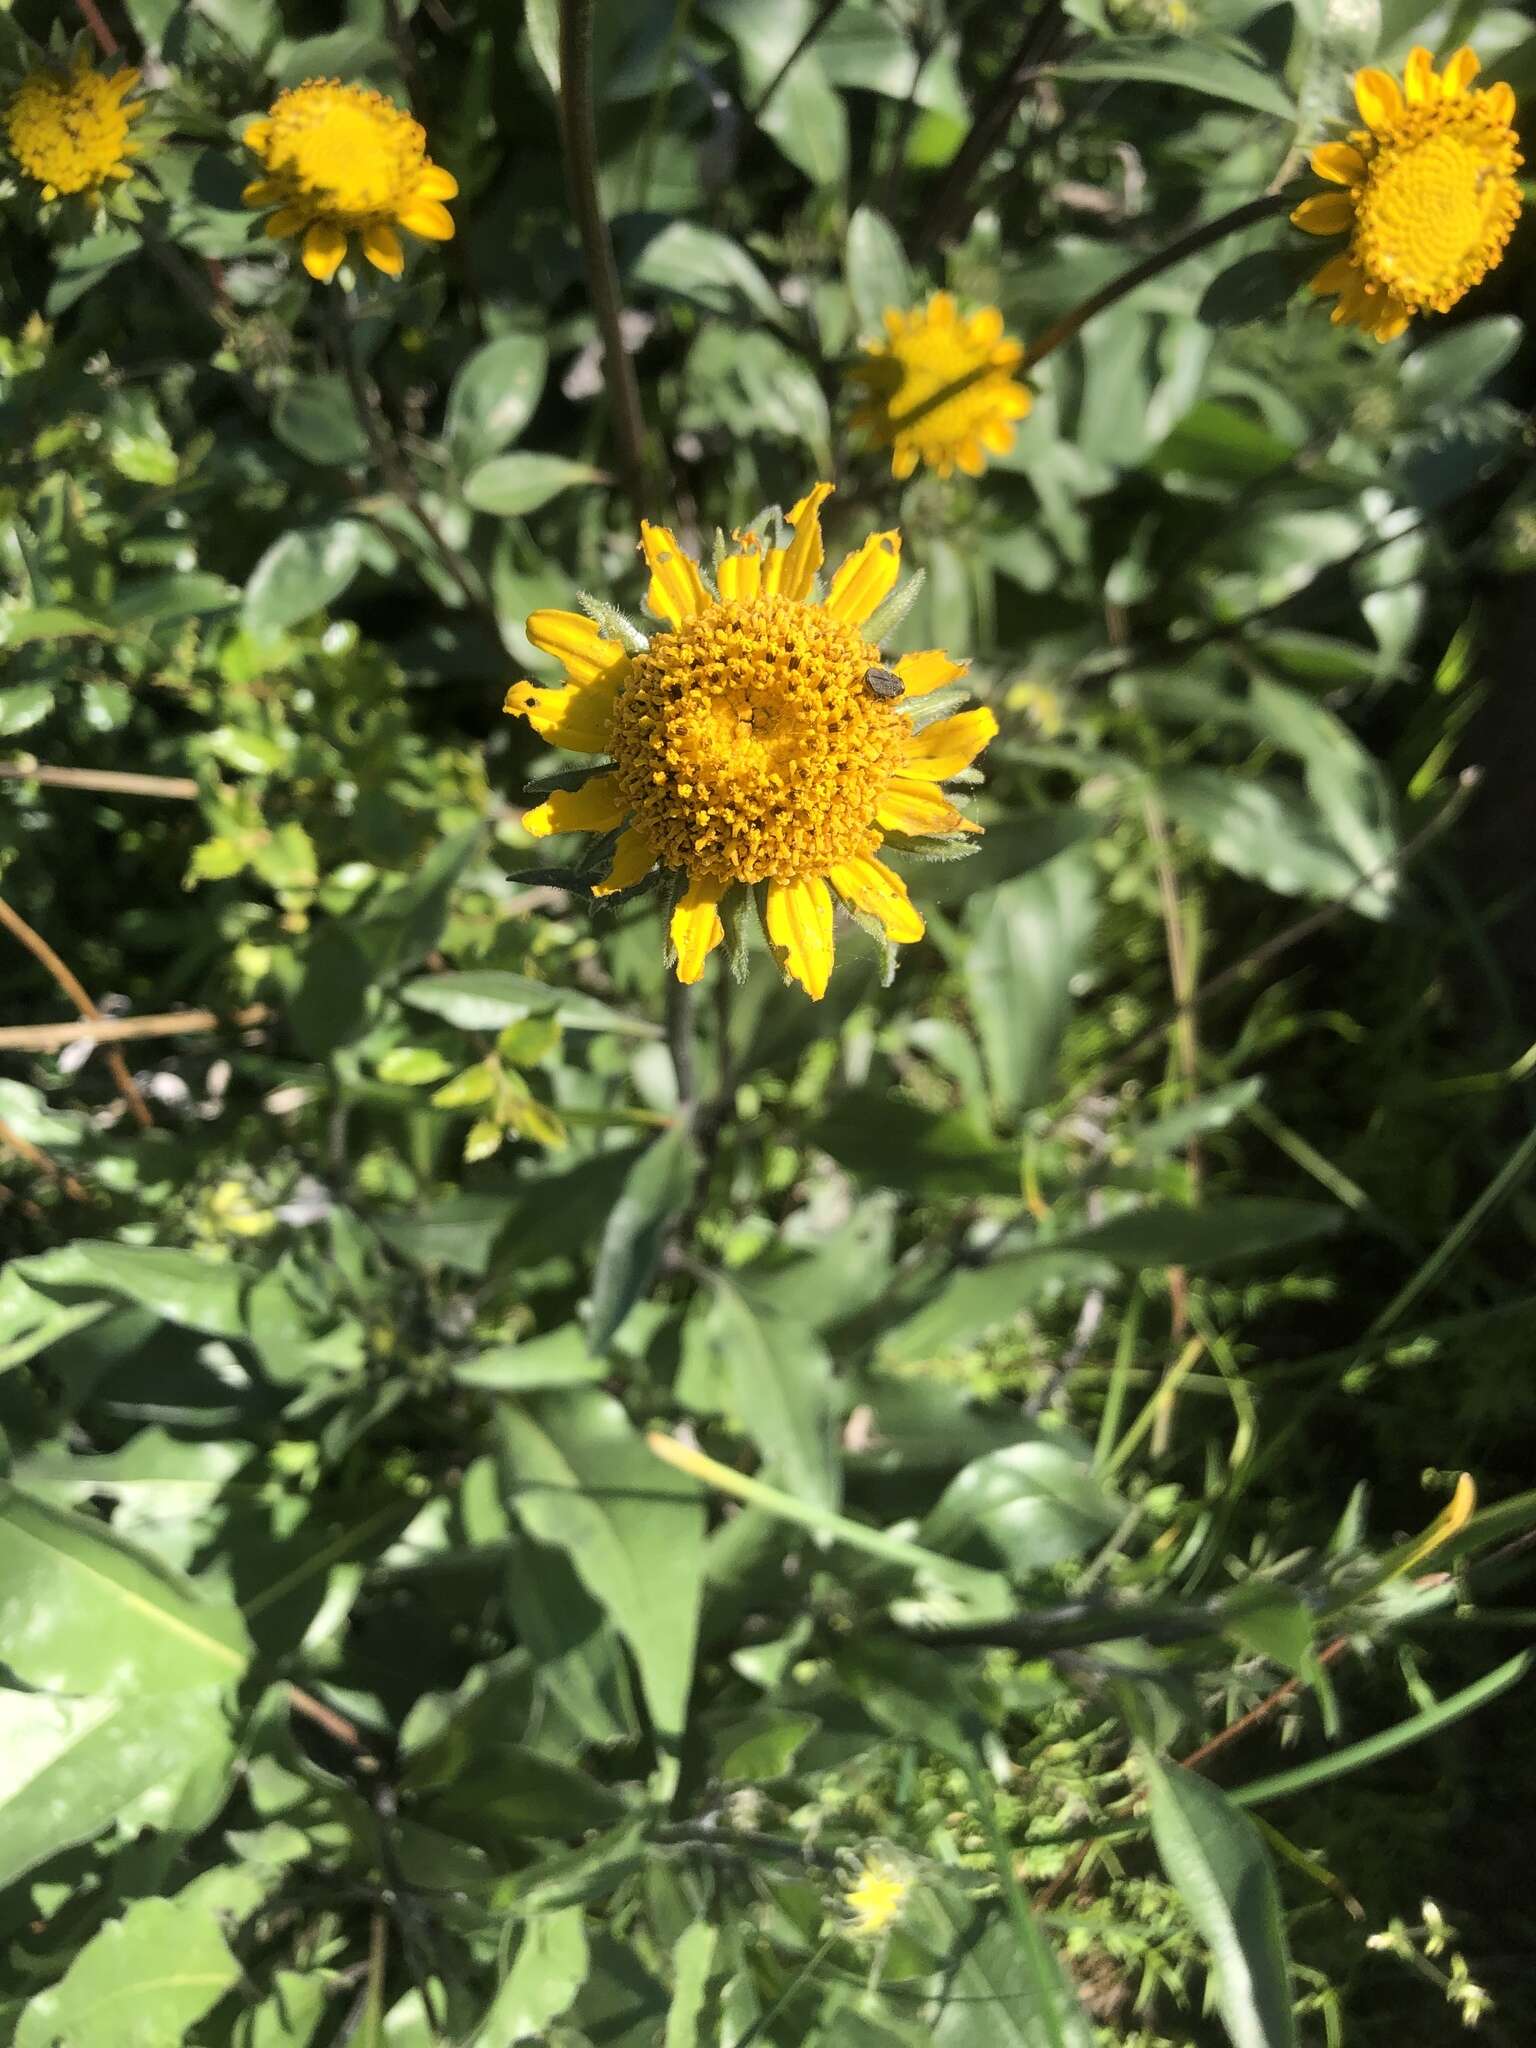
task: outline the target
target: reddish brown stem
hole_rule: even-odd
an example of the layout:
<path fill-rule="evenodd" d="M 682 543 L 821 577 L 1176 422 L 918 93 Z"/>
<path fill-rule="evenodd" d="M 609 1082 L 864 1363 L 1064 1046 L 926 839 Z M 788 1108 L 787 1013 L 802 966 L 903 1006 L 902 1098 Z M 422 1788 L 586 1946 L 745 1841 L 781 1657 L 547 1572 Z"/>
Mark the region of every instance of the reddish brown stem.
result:
<path fill-rule="evenodd" d="M 94 0 L 78 0 L 79 10 L 103 54 L 109 57 L 119 54 L 120 47 L 113 33 L 101 14 Z"/>
<path fill-rule="evenodd" d="M 85 1038 L 103 1044 L 132 1040 L 207 1032 L 224 1028 L 247 1029 L 266 1021 L 271 1013 L 265 1004 L 253 1004 L 225 1016 L 211 1009 L 189 1010 L 119 1018 L 83 1019 L 66 1024 L 0 1027 L 0 1050 L 54 1052 Z"/>
<path fill-rule="evenodd" d="M 101 1012 L 78 979 L 54 949 L 0 896 L 0 921 L 44 967 L 85 1018 L 101 1022 Z M 113 1049 L 107 1055 L 108 1064 L 119 1093 L 127 1102 L 141 1128 L 152 1127 L 153 1118 L 120 1052 Z"/>

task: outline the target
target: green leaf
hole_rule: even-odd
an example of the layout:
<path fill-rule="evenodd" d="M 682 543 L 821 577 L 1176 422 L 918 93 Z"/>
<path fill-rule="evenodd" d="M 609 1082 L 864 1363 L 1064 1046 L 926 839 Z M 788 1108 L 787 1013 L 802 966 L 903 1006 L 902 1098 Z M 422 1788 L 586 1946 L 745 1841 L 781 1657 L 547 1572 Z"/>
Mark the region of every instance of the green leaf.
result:
<path fill-rule="evenodd" d="M 1216 276 L 1206 290 L 1199 304 L 1199 318 L 1211 327 L 1226 328 L 1261 321 L 1268 323 L 1280 319 L 1302 282 L 1319 267 L 1314 253 L 1308 249 L 1279 248 L 1255 251 L 1239 258 Z"/>
<path fill-rule="evenodd" d="M 847 1090 L 837 1097 L 826 1114 L 808 1132 L 809 1141 L 824 1150 L 856 1176 L 880 1186 L 911 1189 L 927 1195 L 1018 1194 L 1020 1179 L 1017 1147 L 992 1140 L 969 1116 L 933 1111 L 894 1095 L 872 1090 Z"/>
<path fill-rule="evenodd" d="M 1295 2041 L 1287 1950 L 1276 1877 L 1257 1829 L 1216 1786 L 1192 1772 L 1143 1755 L 1152 1835 L 1164 1870 L 1184 1902 L 1212 1954 L 1214 1997 L 1234 2048 L 1291 2048 Z"/>
<path fill-rule="evenodd" d="M 883 313 L 888 309 L 906 310 L 913 304 L 917 290 L 900 239 L 883 215 L 868 206 L 859 206 L 850 218 L 845 249 L 845 275 L 861 334 L 867 338 L 884 337 Z"/>
<path fill-rule="evenodd" d="M 672 1949 L 674 1987 L 667 2017 L 663 2048 L 699 2048 L 699 2027 L 720 1931 L 708 1921 L 700 1920 L 686 1928 Z"/>
<path fill-rule="evenodd" d="M 633 267 L 634 281 L 702 305 L 706 310 L 726 316 L 753 314 L 777 327 L 788 325 L 787 312 L 753 258 L 730 237 L 687 221 L 674 220 L 650 240 Z"/>
<path fill-rule="evenodd" d="M 462 477 L 516 439 L 527 425 L 541 397 L 547 373 L 548 349 L 542 335 L 508 334 L 488 342 L 465 358 L 449 391 L 443 433 L 454 470 Z"/>
<path fill-rule="evenodd" d="M 516 1344 L 487 1350 L 454 1366 L 453 1377 L 461 1384 L 492 1392 L 507 1393 L 542 1391 L 603 1380 L 609 1371 L 607 1363 L 593 1351 L 586 1332 L 573 1322 Z"/>
<path fill-rule="evenodd" d="M 246 586 L 243 604 L 243 622 L 247 630 L 259 636 L 272 636 L 325 608 L 348 588 L 363 561 L 365 531 L 359 521 L 339 518 L 328 526 L 294 530 L 282 536 L 261 556 Z"/>
<path fill-rule="evenodd" d="M 659 1037 L 660 1028 L 649 1020 L 621 1012 L 591 996 L 509 972 L 491 969 L 442 974 L 408 983 L 400 989 L 401 999 L 416 1008 L 428 1011 L 467 1031 L 496 1032 L 529 1016 L 552 1015 L 566 1030 L 615 1033 L 645 1037 Z"/>
<path fill-rule="evenodd" d="M 1297 790 L 1278 782 L 1236 778 L 1229 772 L 1206 768 L 1188 768 L 1160 777 L 1157 785 L 1160 798 L 1172 818 L 1204 839 L 1215 861 L 1286 896 L 1311 896 L 1329 902 L 1348 901 L 1352 909 L 1379 918 L 1387 914 L 1383 892 L 1391 883 L 1391 874 L 1366 880 L 1375 871 L 1363 869 L 1341 849 L 1314 802 Z"/>
<path fill-rule="evenodd" d="M 789 71 L 782 76 L 758 117 L 758 124 L 789 160 L 817 186 L 836 185 L 846 176 L 848 161 L 848 122 L 844 104 L 827 79 L 815 42 L 802 50 Z M 812 0 L 778 0 L 769 8 L 754 0 L 711 0 L 710 12 L 736 45 L 740 55 L 747 106 L 754 107 L 800 43 L 813 15 Z"/>
<path fill-rule="evenodd" d="M 204 1595 L 196 1585 L 85 1515 L 56 1510 L 6 1484 L 0 1491 L 0 1633 L 10 1670 L 29 1687 L 68 1693 L 129 1693 L 140 1696 L 233 1682 L 244 1673 L 251 1648 L 239 1611 L 228 1601 Z"/>
<path fill-rule="evenodd" d="M 841 1488 L 834 1430 L 836 1403 L 832 1360 L 823 1342 L 804 1321 L 750 1300 L 726 1275 L 712 1273 L 712 1298 L 702 1319 L 700 1338 L 717 1360 L 733 1408 L 764 1458 L 764 1474 L 795 1497 L 828 1508 L 839 1506 Z"/>
<path fill-rule="evenodd" d="M 145 1898 L 132 1903 L 120 1919 L 108 1921 L 86 1942 L 59 1983 L 39 1993 L 29 2002 L 15 2036 L 15 2048 L 147 2048 L 162 2048 L 185 2039 L 189 2029 L 240 1979 L 240 1967 L 227 1945 L 215 1912 L 171 1899 Z"/>
<path fill-rule="evenodd" d="M 1198 1269 L 1232 1259 L 1260 1257 L 1340 1228 L 1344 1213 L 1332 1205 L 1294 1199 L 1231 1196 L 1197 1209 L 1161 1203 L 1125 1213 L 1040 1245 L 1041 1253 L 1069 1249 L 1092 1252 L 1131 1267 L 1179 1265 Z"/>
<path fill-rule="evenodd" d="M 234 2048 L 309 2048 L 328 2006 L 332 1985 L 328 1973 L 319 1970 L 309 1974 L 279 1969 L 273 1973 L 271 1995 L 242 2013 L 234 2038 Z"/>
<path fill-rule="evenodd" d="M 233 1762 L 221 1685 L 143 1697 L 136 1692 L 68 1696 L 0 1690 L 0 1887 L 5 1887 L 63 1850 L 93 1838 L 131 1807 L 164 1824 L 173 1812 L 178 1791 L 190 1772 L 207 1763 Z"/>
<path fill-rule="evenodd" d="M 475 2037 L 477 2048 L 514 2048 L 520 2041 L 542 2039 L 550 2025 L 567 2011 L 587 1978 L 589 1963 L 584 1911 L 578 1904 L 543 1912 L 528 1922 L 512 1966 Z"/>
<path fill-rule="evenodd" d="M 272 428 L 279 441 L 306 460 L 317 465 L 359 465 L 369 458 L 369 443 L 356 415 L 347 382 L 340 374 L 328 373 L 299 378 L 281 392 L 273 409 Z"/>
<path fill-rule="evenodd" d="M 1037 1101 L 1048 1089 L 1060 1040 L 1069 1014 L 1071 984 L 1090 944 L 1096 917 L 1095 871 L 1090 855 L 1074 850 L 1008 883 L 974 905 L 968 923 L 972 936 L 963 958 L 963 970 L 994 1098 L 1000 1110 L 1009 1117 Z"/>
<path fill-rule="evenodd" d="M 10 738 L 30 729 L 48 716 L 56 703 L 56 692 L 51 684 L 38 682 L 0 690 L 0 738 Z"/>
<path fill-rule="evenodd" d="M 502 1739 L 480 1744 L 465 1768 L 431 1798 L 424 1815 L 430 1824 L 448 1827 L 467 1821 L 475 1830 L 486 1824 L 513 1836 L 570 1838 L 612 1823 L 626 1813 L 625 1802 L 586 1772 L 555 1761 L 526 1746 Z"/>
<path fill-rule="evenodd" d="M 83 1239 L 66 1247 L 15 1263 L 11 1271 L 41 1293 L 89 1292 L 141 1305 L 165 1321 L 218 1336 L 233 1337 L 243 1333 L 242 1297 L 247 1276 L 238 1266 L 217 1263 L 181 1250 Z"/>
<path fill-rule="evenodd" d="M 1054 69 L 1053 76 L 1059 80 L 1083 82 L 1129 82 L 1177 87 L 1295 122 L 1297 108 L 1271 74 L 1228 50 L 1207 43 L 1179 40 L 1161 44 L 1136 40 L 1117 46 L 1101 46 Z"/>
<path fill-rule="evenodd" d="M 1041 1433 L 972 1461 L 951 1482 L 923 1524 L 918 1539 L 933 1547 L 987 1566 L 1001 1562 L 1016 1579 L 1081 1554 L 1110 1536 L 1124 1514 L 1124 1503 L 1100 1484 L 1093 1473 L 1089 1448 L 1059 1433 Z"/>
<path fill-rule="evenodd" d="M 1482 394 L 1485 386 L 1515 356 L 1525 330 L 1522 321 L 1510 314 L 1473 320 L 1448 333 L 1436 335 L 1415 348 L 1401 366 L 1400 383 L 1404 398 L 1422 413 L 1459 408 Z"/>
<path fill-rule="evenodd" d="M 622 1191 L 605 1224 L 593 1277 L 587 1328 L 588 1341 L 594 1352 L 604 1352 L 633 1307 L 647 1296 L 657 1272 L 667 1236 L 690 1199 L 699 1167 L 698 1152 L 686 1127 L 680 1125 L 657 1139 L 640 1154 L 626 1177 Z"/>
<path fill-rule="evenodd" d="M 381 1237 L 404 1257 L 426 1266 L 441 1265 L 478 1279 L 486 1275 L 494 1248 L 519 1205 L 514 1197 L 489 1194 L 450 1196 L 407 1213 L 381 1215 L 374 1220 Z"/>
<path fill-rule="evenodd" d="M 517 452 L 492 458 L 471 471 L 463 486 L 465 501 L 479 511 L 502 517 L 518 516 L 535 511 L 572 486 L 602 482 L 602 472 L 585 463 L 551 453 Z"/>
<path fill-rule="evenodd" d="M 913 1313 L 880 1338 L 879 1354 L 883 1364 L 894 1365 L 928 1359 L 968 1344 L 1024 1312 L 1061 1298 L 1081 1298 L 1092 1287 L 1113 1278 L 1113 1269 L 1104 1260 L 1043 1244 L 1037 1253 L 995 1259 L 984 1266 L 961 1269 L 944 1278 Z"/>
<path fill-rule="evenodd" d="M 648 1704 L 663 1745 L 670 1748 L 681 1734 L 694 1661 L 703 1575 L 703 1504 L 695 1486 L 659 1463 L 647 1450 L 617 1402 L 605 1394 L 584 1390 L 533 1396 L 523 1405 L 502 1404 L 499 1424 L 509 1502 L 531 1536 L 565 1551 L 579 1576 L 632 1648 Z"/>
<path fill-rule="evenodd" d="M 930 2034 L 935 2048 L 1092 2048 L 1093 2034 L 1085 2012 L 1042 1937 L 1032 1950 L 1024 1945 L 1010 1913 L 993 1905 L 975 1906 L 948 1887 L 922 1886 L 915 1896 L 913 1921 L 916 1932 L 942 1947 L 943 1984 L 938 1994 L 939 2009 Z"/>

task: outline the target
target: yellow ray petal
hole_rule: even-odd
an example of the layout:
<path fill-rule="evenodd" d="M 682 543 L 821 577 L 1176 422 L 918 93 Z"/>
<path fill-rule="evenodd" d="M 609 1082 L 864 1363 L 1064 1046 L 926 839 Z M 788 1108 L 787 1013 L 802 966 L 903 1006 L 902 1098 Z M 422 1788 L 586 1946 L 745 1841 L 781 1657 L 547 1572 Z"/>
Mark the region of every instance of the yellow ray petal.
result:
<path fill-rule="evenodd" d="M 263 119 L 249 122 L 242 133 L 242 139 L 245 145 L 258 154 L 264 151 L 270 138 L 272 123 L 268 120 Z"/>
<path fill-rule="evenodd" d="M 855 625 L 863 624 L 895 585 L 899 574 L 901 539 L 899 532 L 893 530 L 872 535 L 861 548 L 845 559 L 834 576 L 824 608 L 829 614 Z"/>
<path fill-rule="evenodd" d="M 819 482 L 788 512 L 788 521 L 794 530 L 794 538 L 785 552 L 776 585 L 780 594 L 791 599 L 804 599 L 810 594 L 825 553 L 819 518 L 820 506 L 835 488 L 831 483 Z"/>
<path fill-rule="evenodd" d="M 120 99 L 138 85 L 142 74 L 136 67 L 126 67 L 113 75 L 107 83 L 109 90 Z"/>
<path fill-rule="evenodd" d="M 243 188 L 241 196 L 243 204 L 249 207 L 257 208 L 275 205 L 283 197 L 284 187 L 278 180 L 258 179 L 248 184 Z"/>
<path fill-rule="evenodd" d="M 649 873 L 654 863 L 654 850 L 651 843 L 637 827 L 630 827 L 621 834 L 617 842 L 610 870 L 602 881 L 593 885 L 593 896 L 604 897 L 632 887 Z"/>
<path fill-rule="evenodd" d="M 709 601 L 697 564 L 683 552 L 670 530 L 642 520 L 640 549 L 652 573 L 646 601 L 651 612 L 676 627 L 705 609 Z"/>
<path fill-rule="evenodd" d="M 595 682 L 628 661 L 627 653 L 618 643 L 604 638 L 596 624 L 584 615 L 556 609 L 540 609 L 529 615 L 525 629 L 531 644 L 561 661 L 568 679 L 579 684 Z"/>
<path fill-rule="evenodd" d="M 1404 68 L 1404 92 L 1409 105 L 1430 103 L 1439 99 L 1441 91 L 1441 82 L 1434 68 L 1432 52 L 1422 46 L 1415 46 L 1410 52 Z"/>
<path fill-rule="evenodd" d="M 443 167 L 430 162 L 424 166 L 416 187 L 417 197 L 441 201 L 456 198 L 460 189 L 457 179 Z"/>
<path fill-rule="evenodd" d="M 390 277 L 397 278 L 402 274 L 404 266 L 404 252 L 399 239 L 393 229 L 383 224 L 371 224 L 363 230 L 364 253 L 373 266 Z"/>
<path fill-rule="evenodd" d="M 1485 103 L 1489 112 L 1495 120 L 1507 124 L 1512 123 L 1516 109 L 1516 100 L 1513 88 L 1506 82 L 1498 81 L 1485 89 Z"/>
<path fill-rule="evenodd" d="M 423 197 L 418 194 L 398 211 L 396 218 L 400 226 L 424 239 L 439 241 L 452 240 L 455 230 L 453 220 L 445 207 L 437 200 Z"/>
<path fill-rule="evenodd" d="M 305 228 L 307 217 L 303 209 L 298 207 L 285 207 L 269 216 L 264 225 L 264 233 L 269 238 L 277 239 L 296 235 Z"/>
<path fill-rule="evenodd" d="M 1462 96 L 1480 70 L 1480 62 L 1475 52 L 1468 46 L 1464 46 L 1455 53 L 1446 64 L 1442 77 L 1442 90 L 1445 98 L 1452 99 Z"/>
<path fill-rule="evenodd" d="M 998 733 L 998 723 L 990 708 L 978 707 L 937 722 L 907 739 L 901 762 L 901 773 L 927 781 L 941 782 L 963 771 Z"/>
<path fill-rule="evenodd" d="M 1310 280 L 1309 289 L 1314 295 L 1322 296 L 1346 290 L 1358 282 L 1358 272 L 1348 253 L 1341 253 L 1330 258 Z"/>
<path fill-rule="evenodd" d="M 931 784 L 898 774 L 892 776 L 881 795 L 877 811 L 877 821 L 883 829 L 914 836 L 978 832 L 980 828 L 967 819 Z"/>
<path fill-rule="evenodd" d="M 1290 218 L 1293 224 L 1313 235 L 1336 235 L 1348 232 L 1353 225 L 1354 207 L 1348 193 L 1327 193 L 1314 195 L 1306 199 L 1291 212 Z"/>
<path fill-rule="evenodd" d="M 538 838 L 574 831 L 600 832 L 610 830 L 622 822 L 627 813 L 627 805 L 612 774 L 593 776 L 574 791 L 555 791 L 542 803 L 524 813 L 522 823 L 531 836 Z"/>
<path fill-rule="evenodd" d="M 930 327 L 949 327 L 955 324 L 957 317 L 957 306 L 954 296 L 945 290 L 933 294 L 928 303 L 926 311 L 927 323 Z"/>
<path fill-rule="evenodd" d="M 992 347 L 1002 342 L 1004 333 L 1004 324 L 1001 312 L 997 307 L 987 307 L 973 314 L 966 324 L 967 340 L 979 347 Z"/>
<path fill-rule="evenodd" d="M 915 472 L 919 461 L 919 451 L 914 443 L 906 442 L 897 445 L 892 455 L 891 466 L 893 478 L 899 481 L 905 481 Z"/>
<path fill-rule="evenodd" d="M 965 474 L 975 477 L 982 475 L 986 467 L 986 455 L 984 445 L 973 434 L 961 442 L 955 452 L 956 463 Z"/>
<path fill-rule="evenodd" d="M 1358 149 L 1345 142 L 1327 142 L 1313 150 L 1310 161 L 1313 173 L 1338 184 L 1352 186 L 1363 182 L 1366 169 L 1365 160 Z"/>
<path fill-rule="evenodd" d="M 833 866 L 828 878 L 849 906 L 877 918 L 893 943 L 914 943 L 925 935 L 924 921 L 911 902 L 902 879 L 877 859 L 869 856 Z"/>
<path fill-rule="evenodd" d="M 708 879 L 694 875 L 673 913 L 670 925 L 670 936 L 677 955 L 676 974 L 680 982 L 694 984 L 701 978 L 708 954 L 723 941 L 724 933 L 717 905 L 729 882 L 725 879 Z"/>
<path fill-rule="evenodd" d="M 512 684 L 503 702 L 506 715 L 525 717 L 534 729 L 553 744 L 578 752 L 602 754 L 608 752 L 612 713 L 618 685 L 614 680 L 588 685 L 568 685 L 544 690 L 525 680 Z"/>
<path fill-rule="evenodd" d="M 955 663 L 943 650 L 933 649 L 906 654 L 896 661 L 893 666 L 905 687 L 905 694 L 910 697 L 922 695 L 960 679 L 966 672 L 969 663 Z"/>
<path fill-rule="evenodd" d="M 346 254 L 347 242 L 345 234 L 330 222 L 315 222 L 307 229 L 302 246 L 302 264 L 310 276 L 325 284 L 333 278 Z"/>
<path fill-rule="evenodd" d="M 1401 117 L 1404 109 L 1403 96 L 1395 79 L 1388 73 L 1377 68 L 1365 68 L 1356 74 L 1354 85 L 1356 102 L 1362 118 L 1368 127 L 1379 132 L 1384 130 Z"/>
<path fill-rule="evenodd" d="M 762 587 L 764 550 L 757 535 L 734 535 L 742 544 L 738 552 L 724 558 L 720 563 L 717 580 L 721 598 L 725 601 L 746 601 L 756 597 Z"/>
<path fill-rule="evenodd" d="M 825 880 L 817 875 L 790 882 L 770 881 L 767 893 L 766 928 L 781 966 L 816 1001 L 825 994 L 834 960 L 832 899 Z"/>

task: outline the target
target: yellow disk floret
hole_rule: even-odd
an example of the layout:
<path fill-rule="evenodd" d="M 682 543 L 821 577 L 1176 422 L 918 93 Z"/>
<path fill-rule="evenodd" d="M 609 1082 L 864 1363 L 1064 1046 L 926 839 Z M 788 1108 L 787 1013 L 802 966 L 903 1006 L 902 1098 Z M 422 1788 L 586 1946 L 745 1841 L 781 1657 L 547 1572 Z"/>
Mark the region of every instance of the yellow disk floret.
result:
<path fill-rule="evenodd" d="M 1325 143 L 1312 154 L 1312 170 L 1341 190 L 1309 197 L 1290 216 L 1295 224 L 1314 235 L 1348 235 L 1348 247 L 1331 258 L 1311 281 L 1314 294 L 1339 296 L 1331 317 L 1387 341 L 1402 333 L 1414 313 L 1448 311 L 1500 261 L 1520 212 L 1518 137 L 1512 125 L 1516 102 L 1508 84 L 1473 91 L 1479 60 L 1464 47 L 1437 74 L 1430 51 L 1417 46 L 1408 58 L 1402 84 L 1383 70 L 1362 70 L 1355 79 L 1356 102 L 1365 125 L 1344 142 Z"/>
<path fill-rule="evenodd" d="M 852 422 L 891 451 L 892 473 L 904 480 L 922 463 L 947 478 L 957 468 L 975 476 L 984 470 L 988 454 L 1005 455 L 1013 446 L 1017 422 L 1031 410 L 1031 393 L 1014 375 L 1024 357 L 1021 343 L 1005 334 L 1002 313 L 990 306 L 962 318 L 951 294 L 939 291 L 923 306 L 905 312 L 891 308 L 884 315 L 886 338 L 867 347 L 864 360 L 848 373 L 867 393 Z"/>
<path fill-rule="evenodd" d="M 412 116 L 373 89 L 313 79 L 280 95 L 265 117 L 246 126 L 243 139 L 264 164 L 266 175 L 247 186 L 242 197 L 249 207 L 275 208 L 265 226 L 271 238 L 303 235 L 302 260 L 309 275 L 328 283 L 346 256 L 350 236 L 360 237 L 364 254 L 377 269 L 397 278 L 405 260 L 397 227 L 429 240 L 450 240 L 455 224 L 442 202 L 457 195 L 457 180 L 427 156 L 425 131 Z"/>
<path fill-rule="evenodd" d="M 535 837 L 567 832 L 615 833 L 611 865 L 592 893 L 603 897 L 634 886 L 658 868 L 669 874 L 674 898 L 669 934 L 680 980 L 694 982 L 725 933 L 721 910 L 758 888 L 768 939 L 783 969 L 815 999 L 824 994 L 833 964 L 834 896 L 898 945 L 922 938 L 924 926 L 899 876 L 877 856 L 890 836 L 924 839 L 976 831 L 940 786 L 968 768 L 998 729 L 989 709 L 969 709 L 924 725 L 902 705 L 960 679 L 964 667 L 936 649 L 885 661 L 867 628 L 899 576 L 900 535 L 878 532 L 846 559 L 822 592 L 820 507 L 832 486 L 820 483 L 788 514 L 788 542 L 777 546 L 756 532 L 738 533 L 712 584 L 666 529 L 643 524 L 641 548 L 651 572 L 647 603 L 667 627 L 632 653 L 580 613 L 535 612 L 526 626 L 532 644 L 560 660 L 567 680 L 552 690 L 519 681 L 505 705 L 555 744 L 608 759 L 577 788 L 558 791 L 524 816 Z"/>
<path fill-rule="evenodd" d="M 845 1890 L 843 1900 L 848 1931 L 855 1938 L 874 1940 L 887 1935 L 903 1915 L 913 1888 L 913 1873 L 904 1860 L 887 1850 L 878 1848 L 870 1850 L 860 1861 Z"/>
<path fill-rule="evenodd" d="M 137 147 L 130 134 L 131 123 L 145 111 L 145 103 L 126 101 L 141 75 L 132 68 L 104 76 L 82 60 L 67 70 L 40 70 L 25 78 L 9 100 L 4 117 L 10 151 L 24 172 L 40 186 L 44 201 L 80 194 L 92 205 L 99 205 L 104 186 L 130 178 Z"/>

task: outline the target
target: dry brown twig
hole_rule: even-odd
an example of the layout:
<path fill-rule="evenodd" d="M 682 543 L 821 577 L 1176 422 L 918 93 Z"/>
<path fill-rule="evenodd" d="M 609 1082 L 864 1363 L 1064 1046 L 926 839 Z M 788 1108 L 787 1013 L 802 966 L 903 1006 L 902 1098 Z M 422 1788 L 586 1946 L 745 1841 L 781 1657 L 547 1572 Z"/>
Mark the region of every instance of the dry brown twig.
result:
<path fill-rule="evenodd" d="M 256 1003 L 225 1015 L 210 1009 L 177 1011 L 119 1018 L 84 1019 L 64 1024 L 0 1027 L 0 1050 L 56 1052 L 83 1039 L 106 1045 L 147 1038 L 170 1037 L 228 1029 L 244 1030 L 263 1023 L 272 1015 L 267 1005 Z"/>
<path fill-rule="evenodd" d="M 85 1018 L 94 1022 L 104 1022 L 100 1010 L 73 972 L 48 943 L 4 898 L 0 896 L 0 921 L 39 962 Z M 142 1129 L 152 1127 L 154 1119 L 121 1054 L 115 1048 L 106 1055 L 114 1083 Z M 86 1035 L 77 1031 L 74 1036 Z"/>

